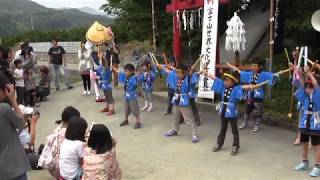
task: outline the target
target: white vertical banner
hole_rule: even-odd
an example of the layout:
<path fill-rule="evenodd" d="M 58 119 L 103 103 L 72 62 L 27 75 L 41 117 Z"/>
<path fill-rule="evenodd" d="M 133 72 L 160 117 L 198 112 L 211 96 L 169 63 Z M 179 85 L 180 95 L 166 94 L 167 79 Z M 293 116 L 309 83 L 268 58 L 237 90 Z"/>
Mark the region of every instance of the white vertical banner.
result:
<path fill-rule="evenodd" d="M 200 68 L 201 70 L 205 69 L 210 73 L 215 73 L 216 59 L 217 40 L 218 32 L 218 16 L 219 0 L 204 0 L 203 24 L 202 37 L 202 48 L 201 53 L 203 56 L 200 63 Z M 213 80 L 209 79 L 209 78 L 202 75 L 201 74 L 199 82 L 198 97 L 202 98 L 206 98 L 213 99 L 214 97 L 214 93 L 211 89 L 213 82 Z"/>

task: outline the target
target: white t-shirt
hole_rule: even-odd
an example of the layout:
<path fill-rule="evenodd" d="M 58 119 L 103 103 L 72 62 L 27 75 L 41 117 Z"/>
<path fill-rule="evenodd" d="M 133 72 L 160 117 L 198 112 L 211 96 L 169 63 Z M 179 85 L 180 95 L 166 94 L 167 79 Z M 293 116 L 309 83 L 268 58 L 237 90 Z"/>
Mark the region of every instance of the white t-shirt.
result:
<path fill-rule="evenodd" d="M 61 145 L 60 149 L 59 166 L 60 170 L 60 174 L 64 179 L 68 180 L 72 180 L 75 178 L 80 167 L 80 164 L 79 159 L 84 157 L 83 156 L 84 146 L 84 142 L 78 140 L 74 141 L 69 140 L 65 139 Z"/>
<path fill-rule="evenodd" d="M 19 79 L 15 79 L 16 86 L 21 87 L 25 87 L 23 76 L 23 69 L 15 69 L 14 72 L 14 76 L 15 78 L 19 78 Z M 20 79 L 21 77 L 23 79 Z"/>
<path fill-rule="evenodd" d="M 19 58 L 21 54 L 21 49 L 17 51 L 16 51 L 15 55 L 15 59 L 19 59 Z"/>

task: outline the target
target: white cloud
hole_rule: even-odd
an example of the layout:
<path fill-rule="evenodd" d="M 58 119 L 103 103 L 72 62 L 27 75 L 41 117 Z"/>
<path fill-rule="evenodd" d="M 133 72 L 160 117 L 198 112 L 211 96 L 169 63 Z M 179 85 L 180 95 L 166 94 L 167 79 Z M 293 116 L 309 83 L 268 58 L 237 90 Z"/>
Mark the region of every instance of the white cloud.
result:
<path fill-rule="evenodd" d="M 77 8 L 86 7 L 90 7 L 94 9 L 98 10 L 100 6 L 106 2 L 106 0 L 31 0 L 33 1 L 50 8 Z"/>

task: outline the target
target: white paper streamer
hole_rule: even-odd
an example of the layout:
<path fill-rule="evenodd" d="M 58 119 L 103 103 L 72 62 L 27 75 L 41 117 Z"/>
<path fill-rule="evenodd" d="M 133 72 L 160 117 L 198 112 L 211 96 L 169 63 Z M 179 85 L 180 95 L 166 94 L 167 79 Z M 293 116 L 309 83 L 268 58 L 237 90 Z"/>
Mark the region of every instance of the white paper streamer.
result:
<path fill-rule="evenodd" d="M 183 22 L 184 30 L 187 30 L 187 22 L 186 11 L 184 10 L 182 14 L 182 18 Z"/>
<path fill-rule="evenodd" d="M 304 65 L 305 67 L 308 66 L 308 48 L 306 45 L 304 48 Z"/>
<path fill-rule="evenodd" d="M 193 30 L 194 28 L 194 14 L 192 10 L 190 17 L 189 26 L 190 24 L 190 29 Z"/>
<path fill-rule="evenodd" d="M 303 53 L 304 51 L 304 47 L 301 47 L 300 50 L 298 62 L 297 67 L 300 67 Z"/>
<path fill-rule="evenodd" d="M 231 50 L 236 51 L 238 51 L 245 50 L 245 46 L 246 40 L 245 36 L 246 32 L 244 28 L 244 24 L 239 17 L 236 12 L 235 12 L 233 17 L 228 21 L 227 20 L 227 25 L 228 27 L 226 31 L 226 36 L 225 49 L 229 51 Z"/>

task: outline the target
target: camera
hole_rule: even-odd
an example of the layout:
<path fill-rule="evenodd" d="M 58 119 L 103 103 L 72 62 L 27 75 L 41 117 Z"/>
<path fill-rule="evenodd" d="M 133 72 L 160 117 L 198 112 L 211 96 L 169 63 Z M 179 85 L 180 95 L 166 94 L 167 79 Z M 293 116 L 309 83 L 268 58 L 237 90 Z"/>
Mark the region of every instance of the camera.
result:
<path fill-rule="evenodd" d="M 35 109 L 30 107 L 26 107 L 23 105 L 19 105 L 19 107 L 22 113 L 27 119 L 28 120 L 34 115 L 40 116 L 40 112 L 36 110 L 33 110 Z"/>

